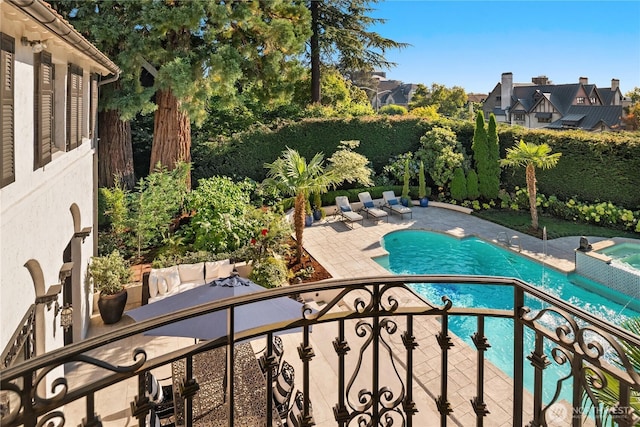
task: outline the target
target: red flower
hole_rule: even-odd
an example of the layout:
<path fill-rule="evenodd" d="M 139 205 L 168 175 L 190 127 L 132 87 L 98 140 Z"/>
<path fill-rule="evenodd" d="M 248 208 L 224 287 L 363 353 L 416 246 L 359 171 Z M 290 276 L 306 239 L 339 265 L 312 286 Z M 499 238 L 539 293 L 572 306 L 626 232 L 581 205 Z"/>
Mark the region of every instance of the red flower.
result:
<path fill-rule="evenodd" d="M 261 234 L 263 235 L 261 236 L 266 236 L 268 232 L 268 230 L 266 229 L 262 229 Z"/>
<path fill-rule="evenodd" d="M 255 245 L 257 242 L 255 238 L 252 238 L 250 242 L 252 245 Z"/>

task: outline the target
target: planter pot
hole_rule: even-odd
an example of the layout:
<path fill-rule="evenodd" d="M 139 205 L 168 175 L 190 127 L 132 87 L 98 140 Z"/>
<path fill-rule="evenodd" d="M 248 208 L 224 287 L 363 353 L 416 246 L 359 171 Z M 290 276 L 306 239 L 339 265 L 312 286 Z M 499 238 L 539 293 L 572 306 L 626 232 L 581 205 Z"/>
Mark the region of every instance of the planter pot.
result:
<path fill-rule="evenodd" d="M 403 206 L 408 207 L 410 205 L 411 201 L 409 198 L 401 198 L 400 201 Z"/>
<path fill-rule="evenodd" d="M 318 221 L 322 219 L 322 211 L 318 209 L 313 211 L 313 217 L 314 221 Z"/>
<path fill-rule="evenodd" d="M 310 226 L 313 224 L 313 216 L 311 215 L 307 215 L 305 218 L 305 226 L 309 227 Z"/>
<path fill-rule="evenodd" d="M 249 278 L 253 268 L 253 264 L 245 264 L 243 265 L 236 265 L 236 269 L 238 273 L 239 276 L 245 278 Z"/>
<path fill-rule="evenodd" d="M 425 197 L 421 199 L 420 200 L 420 206 L 423 207 L 428 207 L 429 200 L 427 200 L 429 199 Z"/>
<path fill-rule="evenodd" d="M 98 301 L 98 306 L 101 318 L 105 324 L 113 324 L 118 322 L 121 318 L 125 308 L 127 300 L 127 291 L 125 290 L 113 295 L 104 295 L 100 294 Z"/>

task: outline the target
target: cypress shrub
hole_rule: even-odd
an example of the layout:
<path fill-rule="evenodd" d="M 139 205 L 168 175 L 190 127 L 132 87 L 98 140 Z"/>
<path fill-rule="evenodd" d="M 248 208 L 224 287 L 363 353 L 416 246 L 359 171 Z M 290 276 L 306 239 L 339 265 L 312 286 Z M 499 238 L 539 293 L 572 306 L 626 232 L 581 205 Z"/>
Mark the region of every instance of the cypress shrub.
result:
<path fill-rule="evenodd" d="M 477 171 L 479 186 L 479 192 L 482 197 L 489 198 L 491 193 L 490 178 L 490 173 L 489 160 L 490 162 L 487 134 L 485 128 L 485 123 L 483 113 L 482 111 L 478 111 L 476 118 L 476 125 L 474 134 L 472 147 L 475 164 L 475 168 Z"/>
<path fill-rule="evenodd" d="M 496 119 L 494 114 L 492 113 L 489 120 L 487 135 L 487 151 L 486 178 L 484 189 L 485 192 L 484 196 L 488 199 L 497 199 L 500 188 L 500 175 L 501 171 L 500 164 L 499 139 L 498 136 Z"/>
<path fill-rule="evenodd" d="M 467 185 L 465 176 L 464 171 L 461 167 L 455 169 L 453 177 L 451 182 L 450 189 L 451 196 L 454 200 L 461 201 L 467 198 Z"/>
<path fill-rule="evenodd" d="M 471 200 L 475 200 L 479 198 L 478 181 L 477 173 L 472 168 L 467 175 L 467 198 Z"/>

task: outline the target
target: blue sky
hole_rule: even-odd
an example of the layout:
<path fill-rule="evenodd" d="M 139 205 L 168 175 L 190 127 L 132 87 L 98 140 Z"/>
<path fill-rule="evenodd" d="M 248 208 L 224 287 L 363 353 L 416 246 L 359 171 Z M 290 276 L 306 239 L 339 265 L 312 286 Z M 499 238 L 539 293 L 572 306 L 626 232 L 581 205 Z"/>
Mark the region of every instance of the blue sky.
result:
<path fill-rule="evenodd" d="M 461 86 L 468 93 L 489 93 L 500 80 L 502 72 L 513 72 L 514 83 L 530 82 L 533 76 L 546 75 L 554 84 L 577 83 L 580 77 L 586 77 L 598 87 L 610 87 L 612 78 L 618 78 L 623 94 L 640 86 L 640 1 L 444 1 L 422 0 L 382 0 L 370 6 L 376 10 L 371 15 L 388 21 L 370 28 L 384 37 L 411 44 L 407 49 L 387 51 L 386 58 L 399 65 L 387 71 L 387 78 L 402 81 L 406 83 L 443 84 L 448 87 Z"/>

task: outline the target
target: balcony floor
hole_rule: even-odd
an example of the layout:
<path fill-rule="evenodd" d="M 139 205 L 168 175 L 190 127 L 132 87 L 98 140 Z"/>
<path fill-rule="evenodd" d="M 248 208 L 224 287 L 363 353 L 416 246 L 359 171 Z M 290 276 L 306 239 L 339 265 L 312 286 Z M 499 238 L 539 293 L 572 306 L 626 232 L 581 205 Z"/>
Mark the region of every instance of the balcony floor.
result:
<path fill-rule="evenodd" d="M 420 229 L 444 232 L 459 237 L 474 235 L 494 242 L 500 232 L 519 237 L 523 254 L 539 260 L 562 271 L 571 271 L 574 267 L 574 249 L 579 245 L 579 237 L 570 237 L 548 241 L 545 254 L 543 242 L 530 236 L 524 235 L 473 216 L 446 209 L 431 207 L 427 208 L 413 207 L 413 219 L 402 219 L 398 216 L 390 216 L 390 221 L 377 223 L 365 219 L 363 227 L 357 224 L 351 229 L 332 216 L 305 229 L 304 244 L 306 250 L 336 278 L 346 278 L 390 275 L 371 258 L 386 254 L 380 245 L 380 237 L 392 231 L 406 229 Z M 414 399 L 418 408 L 415 425 L 439 425 L 434 399 L 440 394 L 440 350 L 434 337 L 441 327 L 435 318 L 414 323 L 414 334 L 419 344 L 414 357 Z M 331 408 L 336 404 L 337 362 L 331 341 L 336 337 L 336 325 L 314 325 L 310 340 L 316 355 L 311 362 L 311 396 L 315 421 L 318 426 L 336 426 Z M 454 411 L 449 425 L 465 426 L 474 424 L 475 417 L 468 400 L 475 395 L 475 363 L 477 354 L 456 337 L 452 337 L 455 345 L 449 352 L 449 400 Z M 102 391 L 96 398 L 96 412 L 101 414 L 104 427 L 138 425 L 131 416 L 130 405 L 137 393 L 137 383 L 133 379 Z M 511 380 L 486 361 L 485 383 L 486 402 L 491 413 L 484 424 L 494 426 L 511 425 Z M 193 343 L 193 339 L 137 336 L 125 343 L 115 343 L 112 348 L 101 349 L 100 358 L 121 363 L 131 363 L 131 348 L 144 347 L 151 357 Z M 302 372 L 302 364 L 298 359 L 296 347 L 301 343 L 301 333 L 282 335 L 285 346 L 284 359 L 294 365 L 296 372 Z M 96 312 L 92 319 L 89 335 L 94 336 L 133 321 L 126 317 L 116 325 L 104 326 Z M 85 415 L 83 401 L 64 408 L 69 425 L 77 425 Z M 70 381 L 91 380 L 94 370 L 90 366 L 69 370 L 67 376 Z M 153 371 L 159 379 L 170 378 L 170 367 Z M 392 383 L 391 369 L 381 373 L 380 384 Z M 306 295 L 304 299 L 315 299 L 320 306 L 329 296 Z M 398 335 L 390 346 L 401 353 L 402 344 Z M 352 348 L 358 348 L 352 326 L 349 338 Z M 347 360 L 347 374 L 354 369 L 356 360 L 351 358 Z M 264 341 L 252 342 L 256 352 L 264 348 Z M 530 395 L 525 397 L 525 408 L 531 408 Z M 590 243 L 599 240 L 589 236 Z M 530 414 L 525 414 L 525 421 L 530 420 Z M 368 372 L 365 365 L 360 372 Z M 296 383 L 296 388 L 302 388 L 301 383 Z M 400 367 L 399 372 L 404 376 L 404 370 Z"/>

